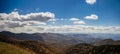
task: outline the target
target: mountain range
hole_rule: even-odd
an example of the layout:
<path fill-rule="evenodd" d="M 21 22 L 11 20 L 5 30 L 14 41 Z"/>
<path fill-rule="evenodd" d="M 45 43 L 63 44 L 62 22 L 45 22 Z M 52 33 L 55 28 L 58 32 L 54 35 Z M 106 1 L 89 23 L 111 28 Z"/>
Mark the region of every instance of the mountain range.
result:
<path fill-rule="evenodd" d="M 4 32 L 0 32 L 0 42 L 9 44 L 17 46 L 23 49 L 27 49 L 29 51 L 34 52 L 34 54 L 114 54 L 112 53 L 120 54 L 120 48 L 119 50 L 120 44 L 120 40 L 115 40 L 111 38 L 109 39 L 91 37 L 91 35 L 89 34 L 66 34 L 50 33 L 35 33 L 31 34 L 21 33 L 14 33 L 6 31 L 2 31 Z"/>

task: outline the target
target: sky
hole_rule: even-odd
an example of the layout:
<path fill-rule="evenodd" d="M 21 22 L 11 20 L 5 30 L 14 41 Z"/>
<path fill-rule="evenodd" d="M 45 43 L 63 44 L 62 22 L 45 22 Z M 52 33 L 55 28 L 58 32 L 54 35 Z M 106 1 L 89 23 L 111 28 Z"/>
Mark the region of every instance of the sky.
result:
<path fill-rule="evenodd" d="M 0 31 L 8 31 L 20 33 L 37 33 L 35 32 L 42 33 L 46 32 L 61 33 L 116 33 L 120 34 L 120 5 L 120 0 L 0 0 Z"/>

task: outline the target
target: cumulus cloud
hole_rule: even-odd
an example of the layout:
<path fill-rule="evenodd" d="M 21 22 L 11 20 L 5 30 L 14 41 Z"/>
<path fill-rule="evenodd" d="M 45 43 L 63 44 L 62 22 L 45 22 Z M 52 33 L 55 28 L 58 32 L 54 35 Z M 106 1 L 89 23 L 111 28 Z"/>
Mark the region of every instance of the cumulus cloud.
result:
<path fill-rule="evenodd" d="M 12 12 L 8 14 L 6 13 L 0 13 L 0 20 L 20 20 L 20 14 L 19 16 L 18 12 Z"/>
<path fill-rule="evenodd" d="M 25 20 L 30 20 L 43 21 L 49 21 L 47 20 L 51 19 L 55 18 L 55 15 L 54 14 L 50 12 L 47 12 L 43 13 L 45 12 L 41 12 L 39 13 L 32 13 L 24 15 L 21 15 L 21 19 L 27 21 Z"/>
<path fill-rule="evenodd" d="M 0 24 L 1 22 L 0 27 L 1 28 L 7 28 L 5 27 L 10 28 L 20 27 L 29 26 L 33 26 L 36 25 L 34 26 L 42 25 L 46 25 L 46 23 L 45 22 L 33 21 L 26 21 L 20 22 L 22 21 L 16 21 L 4 20 L 0 20 Z"/>
<path fill-rule="evenodd" d="M 23 24 L 32 25 L 37 25 L 35 26 L 39 25 L 37 26 L 42 25 L 46 25 L 46 23 L 45 22 L 35 21 L 25 21 L 21 23 Z"/>
<path fill-rule="evenodd" d="M 79 21 L 81 19 L 75 18 L 70 18 L 70 21 Z"/>
<path fill-rule="evenodd" d="M 63 18 L 59 19 L 55 19 L 55 17 L 54 13 L 48 12 L 47 12 L 31 13 L 23 15 L 21 15 L 16 11 L 14 11 L 10 13 L 0 13 L 0 31 L 9 31 L 17 33 L 22 33 L 20 32 L 27 33 L 35 33 L 37 32 L 42 33 L 46 32 L 57 33 L 119 33 L 120 35 L 120 26 L 110 26 L 106 27 L 102 26 L 88 26 L 82 25 L 80 24 L 84 24 L 86 23 L 78 18 L 64 19 Z M 59 26 L 47 25 L 46 22 L 48 21 L 52 21 L 54 23 L 58 21 L 56 20 L 69 20 L 73 22 L 73 24 L 76 24 L 74 25 L 69 26 L 71 25 L 63 25 Z M 86 16 L 85 19 L 97 20 L 98 18 L 98 16 L 94 14 L 89 15 L 91 16 Z"/>
<path fill-rule="evenodd" d="M 31 26 L 35 26 L 46 25 L 46 21 L 51 20 L 49 19 L 54 19 L 55 17 L 54 13 L 48 12 L 43 12 L 35 13 L 31 13 L 23 15 L 20 15 L 16 10 L 16 9 L 10 13 L 0 13 L 0 27 L 1 29 L 6 28 L 14 28 L 18 27 Z"/>
<path fill-rule="evenodd" d="M 97 20 L 98 18 L 99 17 L 95 14 L 91 14 L 90 16 L 83 17 L 86 19 L 91 20 Z"/>
<path fill-rule="evenodd" d="M 86 0 L 86 3 L 91 4 L 91 5 L 96 3 L 96 0 Z"/>
<path fill-rule="evenodd" d="M 86 23 L 78 18 L 70 18 L 69 20 L 73 22 L 73 24 L 78 25 L 86 24 Z"/>
<path fill-rule="evenodd" d="M 0 20 L 0 24 L 1 22 L 0 27 L 3 28 L 8 27 L 8 28 L 21 27 L 24 25 L 19 21 L 15 21 L 3 20 L 4 21 Z"/>
<path fill-rule="evenodd" d="M 85 24 L 85 22 L 83 21 L 74 21 L 73 23 L 78 25 Z"/>
<path fill-rule="evenodd" d="M 44 12 L 34 13 L 30 13 L 25 15 L 21 15 L 16 11 L 14 11 L 8 14 L 6 13 L 0 13 L 0 20 L 12 20 L 16 21 L 14 20 L 25 21 L 33 20 L 38 21 L 47 21 L 47 20 L 55 18 L 55 17 L 54 13 L 48 12 Z"/>

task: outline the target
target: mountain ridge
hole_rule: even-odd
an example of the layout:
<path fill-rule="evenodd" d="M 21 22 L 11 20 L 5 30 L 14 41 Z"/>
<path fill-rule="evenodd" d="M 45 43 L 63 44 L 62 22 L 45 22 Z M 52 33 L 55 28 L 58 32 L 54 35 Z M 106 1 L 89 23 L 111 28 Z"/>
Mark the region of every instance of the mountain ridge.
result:
<path fill-rule="evenodd" d="M 50 44 L 48 44 L 44 41 L 45 42 L 38 41 L 28 40 L 24 40 L 16 39 L 10 36 L 1 36 L 0 34 L 0 42 L 4 42 L 9 44 L 16 45 L 22 48 L 28 49 L 34 52 L 36 53 L 34 54 L 76 54 L 74 53 L 79 54 L 99 54 L 97 53 L 101 54 L 106 53 L 108 54 L 113 53 L 120 53 L 119 50 L 120 52 L 119 46 L 120 48 L 120 45 L 119 44 L 113 45 L 111 44 L 114 43 L 115 42 L 116 44 L 116 41 L 115 41 L 111 39 L 107 39 L 100 41 L 100 42 L 104 41 L 106 44 L 106 40 L 108 42 L 113 42 L 110 44 L 108 46 L 107 44 L 101 45 L 94 45 L 87 43 L 83 43 L 68 45 L 64 46 L 65 44 L 64 43 L 54 44 L 48 45 Z M 59 35 L 57 34 L 45 34 L 42 36 L 48 36 L 49 35 L 52 39 L 52 35 L 54 38 L 54 35 L 55 35 L 56 38 L 56 35 Z M 97 41 L 96 43 L 98 43 Z M 109 51 L 111 52 L 108 52 Z"/>

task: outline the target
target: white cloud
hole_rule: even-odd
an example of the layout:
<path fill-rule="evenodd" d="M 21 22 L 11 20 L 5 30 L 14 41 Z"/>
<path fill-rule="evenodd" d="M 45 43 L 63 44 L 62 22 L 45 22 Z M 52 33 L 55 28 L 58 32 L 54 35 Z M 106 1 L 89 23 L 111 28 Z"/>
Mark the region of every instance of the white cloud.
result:
<path fill-rule="evenodd" d="M 51 21 L 54 22 L 58 20 L 54 18 L 55 19 L 51 19 L 47 21 Z"/>
<path fill-rule="evenodd" d="M 20 15 L 16 10 L 16 8 L 13 12 L 6 14 L 8 13 L 0 13 L 0 30 L 4 28 L 14 28 L 18 27 L 31 26 L 37 26 L 46 25 L 46 21 L 51 20 L 49 19 L 54 19 L 55 17 L 54 13 L 48 12 L 43 12 L 35 13 L 31 13 L 24 15 Z"/>
<path fill-rule="evenodd" d="M 43 21 L 49 21 L 47 20 L 51 19 L 55 18 L 55 15 L 54 14 L 50 12 L 47 12 L 43 13 L 45 12 L 42 12 L 38 13 L 32 13 L 24 15 L 21 15 L 21 19 L 24 20 L 30 20 Z"/>
<path fill-rule="evenodd" d="M 96 0 L 86 0 L 86 3 L 91 4 L 91 5 L 96 3 Z"/>
<path fill-rule="evenodd" d="M 5 28 L 3 29 L 8 31 L 20 33 L 20 32 L 29 33 L 36 33 L 34 32 L 45 33 L 43 32 L 48 33 L 46 32 L 55 33 L 107 33 L 116 34 L 120 34 L 120 26 L 110 26 L 106 27 L 102 26 L 89 26 L 77 25 L 71 26 L 67 25 L 59 26 L 54 26 L 50 25 L 52 26 L 26 26 L 22 27 L 10 28 Z"/>
<path fill-rule="evenodd" d="M 0 20 L 0 28 L 13 28 L 18 27 L 31 26 L 35 26 L 46 25 L 46 23 L 45 22 L 33 21 L 21 21 L 23 22 L 19 21 L 15 21 L 5 20 Z"/>
<path fill-rule="evenodd" d="M 81 19 L 75 18 L 70 18 L 70 21 L 79 21 Z"/>
<path fill-rule="evenodd" d="M 74 21 L 73 23 L 78 25 L 85 24 L 85 22 L 83 21 Z"/>
<path fill-rule="evenodd" d="M 18 12 L 12 12 L 8 14 L 4 13 L 0 13 L 0 20 L 19 20 L 20 18 L 20 14 L 19 16 Z"/>
<path fill-rule="evenodd" d="M 8 14 L 6 13 L 0 13 L 0 20 L 13 20 L 26 21 L 32 20 L 39 21 L 48 21 L 50 19 L 56 18 L 55 17 L 54 13 L 49 12 L 45 12 L 33 13 L 28 14 L 24 15 L 20 15 L 17 11 L 14 11 Z"/>
<path fill-rule="evenodd" d="M 46 25 L 46 23 L 45 22 L 35 21 L 25 21 L 21 23 L 23 24 L 34 25 L 38 26 L 37 25 L 39 26 L 40 25 Z"/>
<path fill-rule="evenodd" d="M 77 25 L 81 25 L 86 23 L 78 18 L 70 18 L 69 20 L 73 22 L 73 24 Z"/>
<path fill-rule="evenodd" d="M 49 20 L 48 21 L 48 22 L 52 22 L 59 21 L 64 21 L 69 19 L 61 18 L 54 18 Z"/>
<path fill-rule="evenodd" d="M 95 14 L 91 14 L 90 16 L 83 17 L 86 19 L 91 20 L 97 20 L 98 18 L 99 17 Z"/>
<path fill-rule="evenodd" d="M 84 24 L 86 23 L 78 18 L 73 18 L 69 19 L 70 20 L 76 25 L 69 26 L 69 25 L 53 26 L 52 25 L 50 26 L 45 23 L 50 20 L 52 20 L 50 21 L 54 23 L 53 24 L 58 21 L 55 20 L 68 20 L 68 19 L 62 19 L 64 18 L 59 19 L 55 19 L 55 17 L 54 13 L 48 12 L 31 13 L 24 15 L 20 15 L 18 12 L 14 11 L 8 14 L 6 13 L 0 13 L 0 31 L 9 31 L 13 32 L 17 33 L 15 32 L 19 33 L 23 32 L 24 33 L 33 33 L 37 32 L 42 33 L 46 32 L 57 33 L 119 33 L 120 35 L 120 26 L 110 26 L 106 27 L 102 26 L 85 26 L 80 24 Z M 97 20 L 98 18 L 98 16 L 94 14 L 89 15 L 91 16 L 86 16 L 85 19 Z"/>
<path fill-rule="evenodd" d="M 1 28 L 5 28 L 6 27 L 10 28 L 21 27 L 23 26 L 20 21 L 13 21 L 5 20 L 1 21 L 0 19 L 0 21 L 1 25 L 0 23 Z"/>

